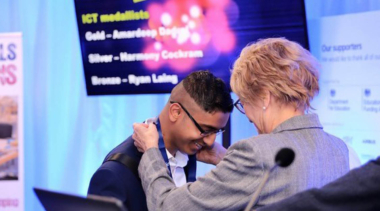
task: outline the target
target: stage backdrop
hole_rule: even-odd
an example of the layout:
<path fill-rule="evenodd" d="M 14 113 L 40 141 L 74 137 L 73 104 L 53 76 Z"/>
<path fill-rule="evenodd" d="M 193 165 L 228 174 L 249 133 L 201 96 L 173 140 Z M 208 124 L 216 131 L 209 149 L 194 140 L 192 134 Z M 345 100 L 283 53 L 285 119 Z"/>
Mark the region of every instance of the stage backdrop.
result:
<path fill-rule="evenodd" d="M 368 1 L 353 1 L 349 4 L 343 5 L 341 1 L 320 1 L 316 2 L 306 1 L 307 7 L 309 33 L 312 53 L 318 58 L 321 64 L 320 93 L 313 103 L 320 118 L 325 130 L 343 139 L 347 145 L 354 149 L 362 164 L 380 155 L 380 48 L 380 1 L 370 1 L 372 4 L 362 4 Z"/>
<path fill-rule="evenodd" d="M 22 64 L 22 37 L 21 33 L 11 33 L 7 34 L 0 34 L 0 210 L 10 211 L 17 210 L 24 210 L 24 172 L 23 139 L 23 77 L 22 73 L 23 69 Z"/>

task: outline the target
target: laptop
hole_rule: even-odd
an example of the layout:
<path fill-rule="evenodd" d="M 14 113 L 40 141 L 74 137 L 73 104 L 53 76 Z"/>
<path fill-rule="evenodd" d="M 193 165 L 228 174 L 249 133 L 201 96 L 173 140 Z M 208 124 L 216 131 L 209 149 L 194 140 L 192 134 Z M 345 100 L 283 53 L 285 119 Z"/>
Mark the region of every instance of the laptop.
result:
<path fill-rule="evenodd" d="M 71 195 L 43 189 L 37 188 L 33 188 L 33 189 L 39 200 L 45 209 L 47 211 L 78 211 L 76 210 L 85 211 L 127 211 L 122 202 L 116 198 L 100 196 L 90 195 L 86 198 L 86 197 Z"/>

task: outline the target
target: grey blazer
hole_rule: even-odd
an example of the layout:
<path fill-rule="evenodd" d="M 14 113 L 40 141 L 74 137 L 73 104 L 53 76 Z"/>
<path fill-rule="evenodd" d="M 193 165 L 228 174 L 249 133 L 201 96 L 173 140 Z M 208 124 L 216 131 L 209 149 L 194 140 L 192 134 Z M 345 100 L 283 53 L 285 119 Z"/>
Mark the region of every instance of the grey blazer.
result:
<path fill-rule="evenodd" d="M 336 179 L 349 171 L 348 149 L 342 140 L 323 131 L 322 127 L 316 114 L 308 114 L 294 117 L 282 123 L 271 134 L 260 135 L 235 143 L 228 150 L 224 158 L 217 166 L 203 177 L 198 178 L 197 182 L 189 183 L 181 187 L 177 188 L 168 174 L 166 166 L 158 149 L 152 148 L 145 152 L 140 162 L 139 171 L 143 187 L 147 197 L 148 210 L 237 210 L 244 209 L 262 179 L 264 172 L 274 166 L 274 157 L 279 150 L 284 147 L 292 148 L 296 155 L 294 162 L 288 168 L 277 168 L 272 172 L 266 185 L 260 195 L 256 207 L 271 204 L 301 191 L 311 188 L 318 188 Z"/>

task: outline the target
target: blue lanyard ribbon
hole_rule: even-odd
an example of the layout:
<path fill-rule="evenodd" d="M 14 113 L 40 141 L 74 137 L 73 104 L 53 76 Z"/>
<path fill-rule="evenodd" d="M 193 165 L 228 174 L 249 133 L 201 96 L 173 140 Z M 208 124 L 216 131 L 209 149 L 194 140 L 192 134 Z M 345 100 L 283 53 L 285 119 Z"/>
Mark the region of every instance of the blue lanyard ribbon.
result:
<path fill-rule="evenodd" d="M 173 178 L 172 176 L 171 169 L 169 163 L 168 157 L 167 155 L 165 146 L 161 129 L 160 124 L 160 122 L 158 118 L 153 123 L 156 125 L 158 133 L 159 133 L 159 139 L 158 146 L 159 144 L 159 149 L 165 162 L 169 172 L 169 176 L 172 178 Z"/>

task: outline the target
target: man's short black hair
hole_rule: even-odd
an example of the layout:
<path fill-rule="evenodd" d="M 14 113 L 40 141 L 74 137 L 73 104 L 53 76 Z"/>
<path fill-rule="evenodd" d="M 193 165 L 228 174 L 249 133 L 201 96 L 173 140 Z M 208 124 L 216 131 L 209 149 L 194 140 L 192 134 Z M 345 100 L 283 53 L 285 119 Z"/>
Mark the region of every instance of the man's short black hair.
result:
<path fill-rule="evenodd" d="M 211 113 L 217 111 L 221 111 L 225 113 L 231 113 L 233 109 L 233 102 L 228 88 L 225 84 L 221 79 L 214 76 L 211 72 L 207 71 L 197 71 L 190 74 L 183 80 L 183 84 L 184 88 L 188 93 L 193 100 L 206 112 Z"/>

